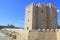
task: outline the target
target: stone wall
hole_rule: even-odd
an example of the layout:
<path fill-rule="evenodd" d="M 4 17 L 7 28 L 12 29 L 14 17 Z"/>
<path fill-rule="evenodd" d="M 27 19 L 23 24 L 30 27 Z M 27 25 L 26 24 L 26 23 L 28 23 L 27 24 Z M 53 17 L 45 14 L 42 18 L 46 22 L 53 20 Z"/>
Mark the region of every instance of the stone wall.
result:
<path fill-rule="evenodd" d="M 17 40 L 28 40 L 29 30 L 21 30 L 17 31 L 18 35 L 17 33 Z"/>
<path fill-rule="evenodd" d="M 53 30 L 55 29 L 46 29 L 48 30 L 43 29 L 41 30 L 30 30 L 29 33 L 29 40 L 60 40 L 60 30 L 59 32 L 60 29 L 56 30 L 58 29 Z"/>
<path fill-rule="evenodd" d="M 0 31 L 2 32 L 8 36 L 13 38 L 16 37 L 15 39 L 18 40 L 28 40 L 29 30 L 19 29 L 13 29 L 9 28 L 5 28 Z"/>
<path fill-rule="evenodd" d="M 60 40 L 60 29 L 44 29 L 34 30 L 30 30 L 18 29 L 4 29 L 4 32 L 8 33 L 8 35 L 13 34 L 11 35 L 15 34 L 16 36 L 16 40 Z M 14 31 L 15 31 L 15 32 L 14 33 Z"/>

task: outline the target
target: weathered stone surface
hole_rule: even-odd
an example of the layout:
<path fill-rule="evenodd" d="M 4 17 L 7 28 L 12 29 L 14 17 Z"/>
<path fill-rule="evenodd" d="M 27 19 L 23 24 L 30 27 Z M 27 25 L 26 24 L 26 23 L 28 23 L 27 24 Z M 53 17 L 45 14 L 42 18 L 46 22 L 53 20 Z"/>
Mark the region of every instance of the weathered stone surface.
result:
<path fill-rule="evenodd" d="M 57 11 L 55 7 L 51 4 L 45 5 L 47 4 L 36 4 L 32 3 L 32 4 L 27 6 L 26 8 L 25 21 L 25 28 L 23 29 L 14 29 L 6 28 L 2 30 L 4 31 L 1 31 L 8 35 L 12 37 L 16 36 L 16 40 L 60 40 L 60 29 L 55 29 L 58 27 L 57 24 L 57 14 L 56 16 L 57 12 L 56 14 Z"/>

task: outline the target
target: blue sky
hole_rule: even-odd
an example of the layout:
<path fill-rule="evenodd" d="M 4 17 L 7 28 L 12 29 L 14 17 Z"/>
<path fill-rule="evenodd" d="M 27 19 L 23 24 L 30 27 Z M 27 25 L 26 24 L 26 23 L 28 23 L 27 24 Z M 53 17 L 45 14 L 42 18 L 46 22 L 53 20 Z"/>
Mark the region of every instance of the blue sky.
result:
<path fill-rule="evenodd" d="M 34 3 L 38 3 L 36 4 L 41 3 L 47 3 L 45 4 L 52 3 L 55 7 L 56 5 L 57 10 L 58 14 L 57 12 L 58 20 L 58 25 L 60 25 L 60 0 L 0 0 L 0 25 L 3 25 L 12 24 L 18 27 L 24 27 L 24 23 L 25 13 L 25 7 L 31 3 L 33 2 Z"/>

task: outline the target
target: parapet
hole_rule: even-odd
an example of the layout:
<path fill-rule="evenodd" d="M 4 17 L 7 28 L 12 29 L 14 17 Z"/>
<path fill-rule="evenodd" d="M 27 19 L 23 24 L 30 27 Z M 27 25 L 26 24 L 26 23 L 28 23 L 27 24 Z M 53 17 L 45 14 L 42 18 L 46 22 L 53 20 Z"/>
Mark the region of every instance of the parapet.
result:
<path fill-rule="evenodd" d="M 31 30 L 29 31 L 40 32 L 60 32 L 60 29 L 40 29 L 36 30 Z"/>
<path fill-rule="evenodd" d="M 37 3 L 32 3 L 26 6 L 27 7 L 34 7 L 32 6 L 38 7 L 36 6 L 41 7 L 45 7 L 49 6 L 51 8 L 52 7 L 56 9 L 54 5 L 50 3 L 47 4 L 43 3 L 35 4 Z"/>

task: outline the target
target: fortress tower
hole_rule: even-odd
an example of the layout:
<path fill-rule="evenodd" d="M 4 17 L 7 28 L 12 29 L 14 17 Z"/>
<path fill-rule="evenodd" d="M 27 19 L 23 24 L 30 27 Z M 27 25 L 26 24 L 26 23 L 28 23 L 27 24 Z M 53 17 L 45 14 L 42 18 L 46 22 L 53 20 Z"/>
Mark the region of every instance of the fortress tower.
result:
<path fill-rule="evenodd" d="M 25 21 L 25 29 L 33 30 L 38 29 L 44 29 L 49 28 L 49 29 L 53 28 L 57 28 L 57 11 L 55 7 L 51 4 L 49 3 L 48 5 L 44 4 L 37 4 L 31 3 L 33 4 L 28 5 L 26 8 Z"/>
<path fill-rule="evenodd" d="M 48 5 L 44 4 L 35 4 L 33 3 L 29 5 L 26 7 L 25 21 L 25 28 L 23 29 L 14 29 L 14 30 L 9 28 L 5 29 L 2 29 L 6 32 L 8 32 L 10 36 L 10 32 L 15 33 L 16 37 L 17 37 L 16 40 L 60 40 L 60 29 L 58 29 L 58 28 L 57 24 L 58 26 L 57 19 L 57 10 L 53 5 L 49 3 Z M 5 31 L 5 30 L 6 30 L 7 31 Z"/>

